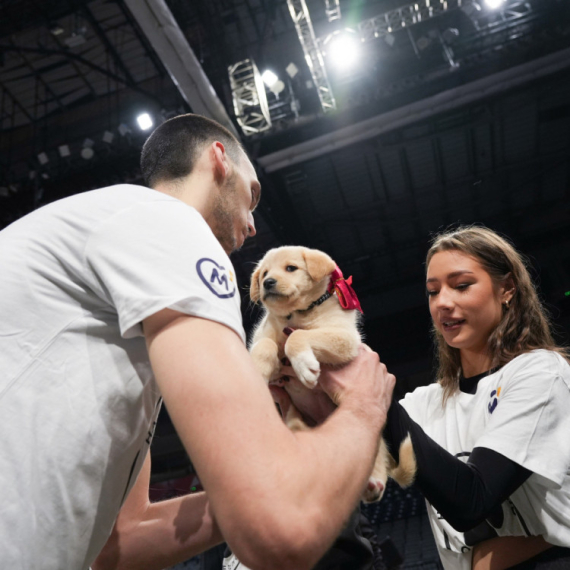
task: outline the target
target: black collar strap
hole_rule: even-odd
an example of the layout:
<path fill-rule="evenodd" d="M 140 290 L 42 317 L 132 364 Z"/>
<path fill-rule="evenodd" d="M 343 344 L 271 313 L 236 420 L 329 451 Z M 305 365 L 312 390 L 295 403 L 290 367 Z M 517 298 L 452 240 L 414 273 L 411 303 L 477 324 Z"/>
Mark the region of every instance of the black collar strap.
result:
<path fill-rule="evenodd" d="M 321 304 L 329 298 L 331 297 L 331 293 L 327 291 L 324 294 L 315 301 L 310 304 L 306 309 L 298 310 L 297 310 L 293 312 L 304 313 L 309 311 L 313 308 Z M 287 320 L 290 320 L 293 314 L 294 313 L 292 313 L 287 316 Z"/>

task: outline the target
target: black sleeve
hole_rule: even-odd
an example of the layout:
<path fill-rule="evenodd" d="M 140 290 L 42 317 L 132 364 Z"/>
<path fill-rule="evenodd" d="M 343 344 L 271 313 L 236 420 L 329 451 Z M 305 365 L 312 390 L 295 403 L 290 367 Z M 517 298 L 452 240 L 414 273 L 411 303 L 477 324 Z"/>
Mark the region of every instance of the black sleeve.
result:
<path fill-rule="evenodd" d="M 412 420 L 402 406 L 394 401 L 390 408 L 384 432 L 384 438 L 394 458 L 398 461 L 398 452 L 401 442 L 410 433 L 417 464 L 416 484 L 424 496 L 446 521 L 460 532 L 466 532 L 492 516 L 500 506 L 532 473 L 523 467 L 494 451 L 483 447 L 473 449 L 466 463 L 451 454 L 426 435 L 420 426 Z"/>

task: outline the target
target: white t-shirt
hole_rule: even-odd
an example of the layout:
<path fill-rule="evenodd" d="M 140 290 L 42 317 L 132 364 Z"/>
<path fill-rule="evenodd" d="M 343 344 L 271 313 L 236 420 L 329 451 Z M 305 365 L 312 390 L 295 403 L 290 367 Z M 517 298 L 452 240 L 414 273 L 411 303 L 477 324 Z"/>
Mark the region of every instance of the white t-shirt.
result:
<path fill-rule="evenodd" d="M 570 547 L 570 365 L 557 353 L 545 350 L 537 350 L 514 359 L 498 371 L 479 380 L 475 394 L 456 392 L 442 408 L 442 388 L 438 383 L 416 389 L 400 402 L 412 419 L 422 427 L 426 434 L 451 453 L 465 461 L 475 447 L 484 447 L 495 451 L 533 472 L 524 484 L 503 504 L 504 524 L 497 532 L 500 536 L 513 535 L 541 535 L 551 544 Z M 428 503 L 428 513 L 442 562 L 446 570 L 469 570 L 471 566 L 471 549 L 465 545 L 463 533 L 458 532 L 439 516 L 435 509 Z"/>
<path fill-rule="evenodd" d="M 151 370 L 140 321 L 165 307 L 219 322 L 233 329 L 245 341 L 236 282 L 231 262 L 199 213 L 176 198 L 140 186 L 119 185 L 70 197 L 39 209 L 0 232 L 0 522 L 0 566 L 14 570 L 86 570 L 105 543 L 122 502 L 136 478 L 150 444 L 160 404 L 160 395 Z"/>

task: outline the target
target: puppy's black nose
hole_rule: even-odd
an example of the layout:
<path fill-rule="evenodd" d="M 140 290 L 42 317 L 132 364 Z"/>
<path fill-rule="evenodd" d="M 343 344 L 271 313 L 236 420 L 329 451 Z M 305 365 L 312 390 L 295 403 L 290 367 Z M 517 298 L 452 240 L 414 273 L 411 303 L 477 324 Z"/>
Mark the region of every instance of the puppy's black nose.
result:
<path fill-rule="evenodd" d="M 277 283 L 276 279 L 272 278 L 268 278 L 264 280 L 263 285 L 264 289 L 269 290 L 273 288 L 276 284 Z"/>

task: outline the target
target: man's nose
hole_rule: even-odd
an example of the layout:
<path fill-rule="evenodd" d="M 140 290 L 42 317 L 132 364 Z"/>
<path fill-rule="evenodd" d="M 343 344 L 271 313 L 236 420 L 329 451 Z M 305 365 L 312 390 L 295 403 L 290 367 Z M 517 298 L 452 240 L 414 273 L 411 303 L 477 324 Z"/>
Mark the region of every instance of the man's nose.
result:
<path fill-rule="evenodd" d="M 248 237 L 252 237 L 257 234 L 256 233 L 255 223 L 254 221 L 253 214 L 250 212 L 248 216 L 248 220 L 247 224 L 248 230 Z"/>

